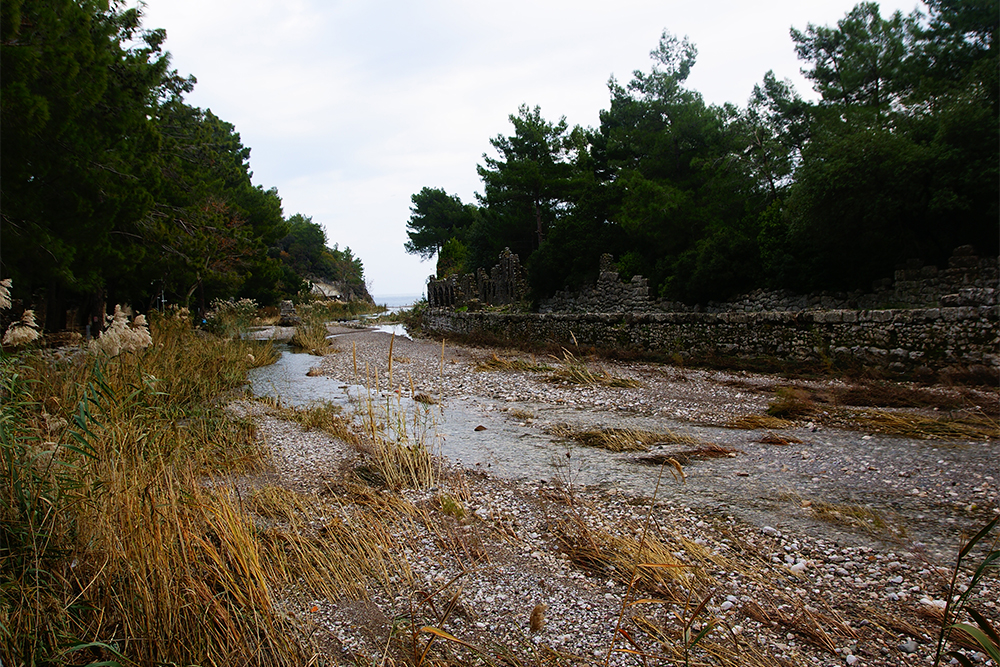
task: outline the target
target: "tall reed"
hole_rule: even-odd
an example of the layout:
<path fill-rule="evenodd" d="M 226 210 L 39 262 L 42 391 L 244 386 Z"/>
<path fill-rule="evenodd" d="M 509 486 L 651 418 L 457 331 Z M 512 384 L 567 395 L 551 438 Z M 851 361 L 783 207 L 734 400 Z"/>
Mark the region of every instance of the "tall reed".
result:
<path fill-rule="evenodd" d="M 4 664 L 79 664 L 112 659 L 119 664 L 284 664 L 308 661 L 299 623 L 283 609 L 283 592 L 294 583 L 303 594 L 326 587 L 330 548 L 347 554 L 337 562 L 368 562 L 356 554 L 372 547 L 335 537 L 304 534 L 285 522 L 262 532 L 226 476 L 259 469 L 267 458 L 255 441 L 253 423 L 229 414 L 220 398 L 244 385 L 247 370 L 274 357 L 270 344 L 195 334 L 184 317 L 167 317 L 152 321 L 153 345 L 146 350 L 109 356 L 82 350 L 61 358 L 41 352 L 0 359 L 0 660 Z M 384 563 L 359 568 L 376 577 Z M 299 556 L 291 558 L 288 545 L 297 545 Z M 319 548 L 331 538 L 336 547 Z M 341 522 L 350 535 L 354 526 Z"/>

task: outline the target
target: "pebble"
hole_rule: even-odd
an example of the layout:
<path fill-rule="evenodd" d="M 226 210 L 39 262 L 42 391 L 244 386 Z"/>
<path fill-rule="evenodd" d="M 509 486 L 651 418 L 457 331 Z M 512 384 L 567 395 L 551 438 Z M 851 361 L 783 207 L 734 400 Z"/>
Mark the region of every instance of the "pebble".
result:
<path fill-rule="evenodd" d="M 918 572 L 916 556 L 868 539 L 840 540 L 841 529 L 830 523 L 828 533 L 803 533 L 799 524 L 778 516 L 782 530 L 680 500 L 656 510 L 658 527 L 677 526 L 694 545 L 734 564 L 710 572 L 717 586 L 730 591 L 718 608 L 733 625 L 729 631 L 754 642 L 770 655 L 785 652 L 784 664 L 830 664 L 829 656 L 784 628 L 765 626 L 746 613 L 748 602 L 786 604 L 785 615 L 807 607 L 822 615 L 831 607 L 849 621 L 857 603 L 904 619 L 914 608 L 913 593 L 934 590 L 935 572 Z M 546 604 L 546 626 L 532 641 L 558 644 L 574 654 L 605 658 L 625 592 L 605 575 L 598 579 L 561 557 L 550 519 L 534 505 L 542 488 L 547 493 L 559 487 L 553 474 L 532 472 L 533 482 L 519 482 L 489 477 L 485 471 L 465 479 L 474 499 L 465 505 L 476 519 L 463 519 L 468 530 L 490 550 L 490 562 L 461 573 L 452 554 L 440 546 L 440 535 L 425 534 L 417 522 L 398 537 L 415 580 L 445 584 L 460 575 L 463 602 L 475 619 L 462 628 L 494 633 L 509 625 L 508 646 L 518 645 L 533 605 Z M 697 420 L 710 413 L 723 424 L 728 414 L 763 412 L 769 394 L 756 391 L 735 391 L 705 371 L 669 369 L 686 380 L 676 383 L 680 401 L 654 400 L 637 390 L 557 386 L 537 381 L 537 374 L 472 372 L 472 353 L 446 365 L 444 382 L 440 382 L 440 341 L 423 371 L 414 342 L 397 339 L 395 353 L 413 360 L 396 366 L 397 378 L 410 374 L 417 389 L 469 397 L 470 407 L 484 396 L 505 396 L 503 400 L 479 403 L 496 409 L 479 418 L 492 434 L 511 401 L 576 406 L 581 416 L 603 417 L 594 405 L 656 405 L 657 415 Z M 955 480 L 949 502 L 960 508 L 997 501 L 998 484 L 982 471 L 960 471 L 950 449 L 926 456 L 949 461 L 932 469 L 922 464 L 924 446 L 904 465 L 892 457 L 894 438 L 869 437 L 853 462 L 831 459 L 832 453 L 844 451 L 829 428 L 818 442 L 805 443 L 794 464 L 781 447 L 745 445 L 736 459 L 749 477 L 728 477 L 726 484 L 738 485 L 749 499 L 768 495 L 766 462 L 774 459 L 792 466 L 783 479 L 814 480 L 817 495 L 829 487 L 867 494 L 875 485 L 896 497 L 915 489 L 914 500 L 931 518 L 934 499 L 944 495 L 933 484 Z M 257 415 L 259 432 L 276 452 L 278 472 L 304 488 L 317 487 L 356 456 L 351 449 L 332 447 L 328 436 Z M 866 629 L 865 650 L 840 652 L 847 665 L 922 665 L 915 640 L 880 636 Z M 613 532 L 629 522 L 640 525 L 647 503 L 629 504 L 630 493 L 599 494 L 580 486 L 579 498 L 601 510 L 591 518 Z M 370 600 L 389 618 L 408 613 L 412 600 L 375 589 Z M 330 628 L 352 628 L 350 618 L 335 605 L 324 603 L 317 622 Z M 508 418 L 507 425 L 539 435 L 547 422 L 537 411 L 533 420 Z M 750 553 L 777 560 L 774 566 L 758 563 L 762 575 L 752 578 L 740 572 Z M 371 656 L 381 655 L 381 647 L 367 644 L 361 633 L 343 631 L 345 647 L 361 647 Z M 324 358 L 326 372 L 351 366 L 351 353 Z M 385 357 L 368 338 L 358 337 L 358 362 L 370 348 L 377 360 Z M 429 504 L 432 492 L 406 492 L 407 500 Z M 685 465 L 689 477 L 712 470 L 707 463 Z M 718 374 L 717 378 L 756 383 L 755 377 Z M 791 514 L 815 511 L 796 504 L 781 505 Z M 891 663 L 873 658 L 898 646 Z M 901 586 L 907 580 L 907 589 L 883 593 L 883 583 Z M 670 547 L 684 559 L 691 556 L 679 545 Z M 631 373 L 632 366 L 622 365 L 615 375 Z M 612 656 L 613 665 L 635 664 Z M 820 431 L 815 422 L 806 428 L 813 433 Z M 645 369 L 635 376 L 648 382 Z M 539 475 L 553 481 L 539 484 Z"/>

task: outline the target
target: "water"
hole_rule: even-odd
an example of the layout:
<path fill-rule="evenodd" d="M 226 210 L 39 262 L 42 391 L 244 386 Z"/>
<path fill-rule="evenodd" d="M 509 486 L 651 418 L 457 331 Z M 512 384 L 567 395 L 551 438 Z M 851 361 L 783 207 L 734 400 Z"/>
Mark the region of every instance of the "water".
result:
<path fill-rule="evenodd" d="M 395 395 L 375 394 L 364 387 L 325 376 L 307 376 L 308 371 L 321 363 L 318 357 L 281 346 L 282 356 L 274 365 L 253 369 L 249 378 L 254 395 L 279 399 L 285 405 L 300 406 L 328 402 L 348 408 L 370 399 L 380 411 L 390 410 L 405 414 L 407 423 L 416 424 L 432 450 L 456 463 L 513 479 L 550 480 L 557 479 L 565 483 L 599 485 L 641 495 L 651 495 L 655 487 L 658 468 L 637 463 L 634 453 L 615 453 L 601 449 L 572 446 L 543 433 L 540 428 L 510 418 L 498 401 L 477 397 L 448 398 L 447 405 L 428 405 Z M 569 420 L 580 415 L 562 415 L 576 410 L 546 406 L 533 406 L 534 412 L 549 422 Z"/>
<path fill-rule="evenodd" d="M 397 312 L 411 308 L 420 300 L 424 298 L 424 294 L 409 294 L 401 295 L 397 294 L 391 295 L 373 295 L 373 299 L 376 304 L 385 306 L 391 313 Z"/>
<path fill-rule="evenodd" d="M 303 406 L 325 400 L 349 408 L 370 402 L 381 413 L 405 414 L 410 435 L 417 431 L 430 450 L 466 467 L 513 479 L 558 481 L 575 485 L 595 486 L 644 498 L 655 494 L 660 501 L 735 516 L 753 524 L 802 529 L 848 543 L 867 543 L 871 538 L 841 526 L 818 522 L 787 498 L 816 498 L 835 503 L 871 506 L 910 528 L 912 538 L 936 547 L 948 546 L 955 530 L 954 509 L 931 498 L 917 502 L 898 490 L 891 490 L 883 477 L 896 478 L 894 467 L 883 474 L 877 470 L 902 460 L 910 471 L 934 471 L 945 457 L 952 457 L 955 469 L 995 468 L 995 463 L 987 465 L 989 447 L 953 444 L 941 451 L 926 442 L 883 436 L 864 440 L 858 433 L 833 429 L 814 432 L 807 428 L 791 428 L 782 433 L 799 438 L 802 444 L 782 448 L 758 442 L 764 431 L 738 431 L 615 412 L 585 410 L 549 404 L 506 403 L 477 396 L 449 397 L 446 405 L 425 405 L 397 395 L 376 394 L 363 387 L 323 376 L 309 377 L 307 371 L 320 363 L 320 358 L 286 349 L 277 363 L 253 370 L 250 380 L 254 394 L 279 398 L 285 405 Z M 737 456 L 692 461 L 684 467 L 685 481 L 675 480 L 667 466 L 657 491 L 660 466 L 642 464 L 640 454 L 574 446 L 544 433 L 537 423 L 560 423 L 572 423 L 577 429 L 620 427 L 682 434 L 702 443 L 715 443 L 738 450 Z M 513 407 L 533 413 L 536 424 L 521 422 L 511 417 Z M 857 463 L 866 458 L 878 459 L 875 467 Z"/>
<path fill-rule="evenodd" d="M 405 328 L 405 325 L 401 324 L 380 324 L 370 327 L 375 331 L 381 332 L 394 335 L 412 340 L 412 338 Z"/>
<path fill-rule="evenodd" d="M 275 364 L 252 369 L 248 375 L 253 395 L 278 399 L 284 404 L 301 407 L 324 402 L 331 402 L 345 406 L 349 404 L 350 386 L 338 380 L 325 376 L 307 376 L 308 370 L 320 365 L 321 358 L 307 353 L 294 351 L 287 345 L 280 344 L 275 347 L 281 351 L 281 357 Z"/>

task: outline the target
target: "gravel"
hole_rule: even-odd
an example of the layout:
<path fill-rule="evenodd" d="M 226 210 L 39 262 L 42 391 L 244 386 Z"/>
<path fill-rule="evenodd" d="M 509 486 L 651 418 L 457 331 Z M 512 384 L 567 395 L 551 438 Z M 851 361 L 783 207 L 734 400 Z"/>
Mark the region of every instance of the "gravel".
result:
<path fill-rule="evenodd" d="M 367 600 L 333 599 L 289 603 L 313 629 L 313 639 L 335 663 L 404 661 L 414 642 L 408 629 L 430 624 L 492 656 L 534 663 L 557 655 L 564 665 L 603 662 L 611 646 L 664 652 L 677 645 L 679 624 L 697 603 L 625 605 L 651 593 L 631 591 L 614 572 L 571 560 L 564 537 L 566 522 L 580 521 L 596 533 L 635 537 L 647 524 L 682 563 L 698 567 L 705 583 L 678 589 L 712 593 L 697 621 L 715 619 L 719 626 L 704 639 L 722 648 L 712 664 L 855 665 L 927 665 L 936 642 L 935 615 L 943 604 L 945 574 L 952 565 L 962 530 L 974 530 L 997 512 L 999 471 L 994 442 L 927 442 L 801 423 L 780 433 L 803 441 L 785 447 L 754 442 L 767 431 L 720 428 L 736 417 L 764 412 L 783 378 L 631 363 L 591 362 L 594 371 L 637 381 L 636 388 L 552 384 L 543 372 L 475 370 L 493 354 L 556 367 L 560 361 L 395 337 L 392 341 L 393 385 L 388 386 L 389 335 L 336 329 L 338 353 L 315 360 L 322 373 L 351 383 L 356 365 L 378 374 L 380 387 L 403 394 L 424 393 L 464 416 L 463 437 L 479 437 L 464 426 L 484 421 L 487 435 L 524 439 L 558 451 L 545 431 L 555 424 L 668 430 L 739 450 L 734 455 L 688 464 L 686 483 L 663 480 L 655 496 L 647 490 L 659 469 L 645 467 L 646 486 L 622 484 L 573 472 L 572 463 L 543 477 L 535 471 L 507 473 L 475 460 L 443 462 L 437 488 L 401 492 L 424 521 L 390 521 L 409 569 L 389 585 L 371 586 Z M 350 475 L 359 455 L 344 442 L 282 420 L 257 403 L 243 403 L 274 455 L 275 471 L 265 482 L 321 494 L 330 482 Z M 976 606 L 997 623 L 1000 586 L 995 575 L 974 592 Z M 602 454 L 610 465 L 638 477 L 637 453 Z M 460 663 L 470 658 L 459 643 L 441 638 L 434 645 Z M 858 522 L 850 510 L 866 506 L 884 523 Z M 442 512 L 441 496 L 456 497 L 465 515 Z M 610 664 L 637 664 L 637 657 L 615 651 Z"/>

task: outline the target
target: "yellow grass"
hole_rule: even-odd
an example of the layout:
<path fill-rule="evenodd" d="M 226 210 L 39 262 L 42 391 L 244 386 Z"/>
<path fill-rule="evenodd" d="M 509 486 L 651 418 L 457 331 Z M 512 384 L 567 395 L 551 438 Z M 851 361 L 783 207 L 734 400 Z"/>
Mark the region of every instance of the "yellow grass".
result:
<path fill-rule="evenodd" d="M 651 446 L 661 444 L 675 444 L 698 445 L 698 441 L 691 437 L 670 432 L 654 432 L 634 429 L 620 428 L 577 429 L 564 424 L 557 424 L 548 428 L 545 432 L 556 437 L 572 440 L 584 446 L 601 448 L 616 452 L 629 451 L 647 451 Z"/>
<path fill-rule="evenodd" d="M 145 351 L 98 358 L 83 353 L 62 362 L 42 355 L 4 359 L 0 371 L 0 510 L 5 548 L 0 553 L 0 660 L 3 664 L 82 663 L 112 659 L 123 665 L 158 664 L 304 664 L 312 657 L 302 623 L 286 608 L 288 591 L 314 596 L 361 595 L 366 581 L 405 574 L 405 565 L 393 557 L 383 515 L 360 507 L 347 512 L 281 489 L 240 490 L 229 481 L 231 475 L 262 470 L 268 454 L 257 446 L 253 425 L 224 411 L 224 397 L 242 388 L 248 368 L 275 358 L 271 345 L 193 335 L 183 316 L 153 322 L 153 345 Z M 320 425 L 336 420 L 335 410 L 317 411 L 308 416 Z"/>

